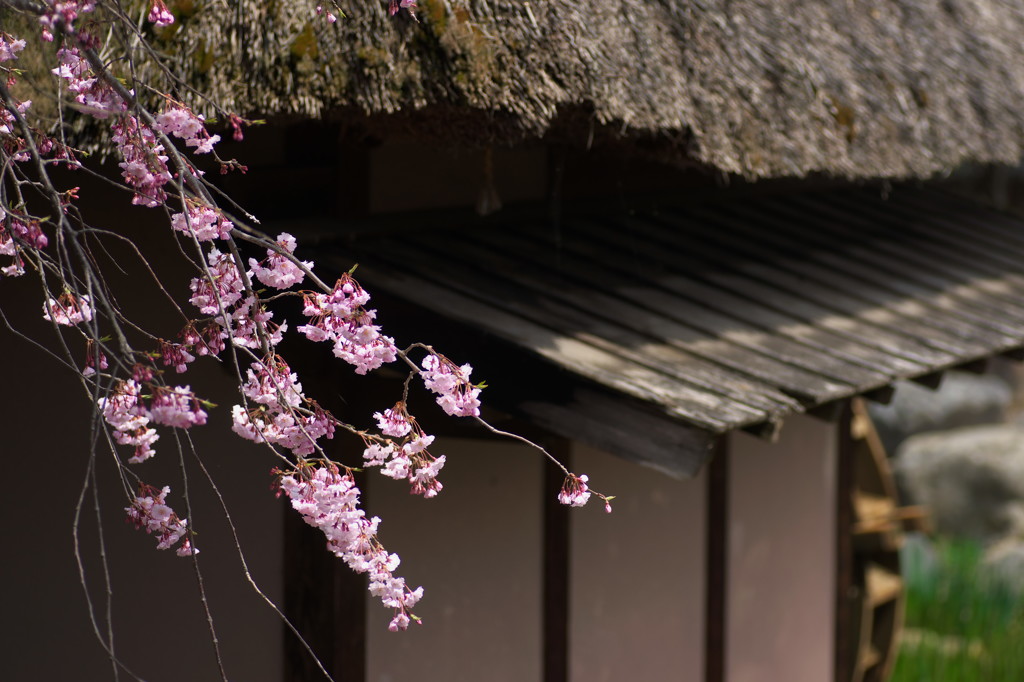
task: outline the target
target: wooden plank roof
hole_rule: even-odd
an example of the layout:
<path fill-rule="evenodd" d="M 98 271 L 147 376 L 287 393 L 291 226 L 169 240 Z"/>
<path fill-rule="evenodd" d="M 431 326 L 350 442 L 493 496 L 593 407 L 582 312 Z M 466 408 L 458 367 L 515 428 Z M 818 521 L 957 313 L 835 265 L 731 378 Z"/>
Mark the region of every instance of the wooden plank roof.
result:
<path fill-rule="evenodd" d="M 592 212 L 561 217 L 556 226 L 542 213 L 511 213 L 467 226 L 416 230 L 357 239 L 360 280 L 413 303 L 485 331 L 618 396 L 624 396 L 673 421 L 715 436 L 737 428 L 757 429 L 823 404 L 1024 347 L 1024 222 L 934 191 L 899 189 L 886 198 L 864 190 L 734 199 L 701 206 L 673 206 L 626 214 Z"/>

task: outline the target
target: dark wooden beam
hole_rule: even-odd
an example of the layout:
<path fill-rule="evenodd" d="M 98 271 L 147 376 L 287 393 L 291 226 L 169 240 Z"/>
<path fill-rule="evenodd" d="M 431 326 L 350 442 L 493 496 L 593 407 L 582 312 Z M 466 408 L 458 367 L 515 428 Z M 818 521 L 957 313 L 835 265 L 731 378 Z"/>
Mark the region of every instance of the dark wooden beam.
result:
<path fill-rule="evenodd" d="M 337 682 L 363 682 L 366 678 L 366 611 L 367 577 L 352 572 L 342 561 L 326 550 L 326 541 L 322 532 L 309 526 L 289 505 L 285 504 L 284 612 L 312 649 L 322 665 Z M 312 657 L 290 629 L 284 628 L 285 682 L 302 682 L 325 679 Z M 365 480 L 359 480 L 357 473 L 357 483 L 363 492 L 362 500 L 365 504 Z"/>
<path fill-rule="evenodd" d="M 543 542 L 542 661 L 544 682 L 567 682 L 569 674 L 570 544 L 570 525 L 569 508 L 557 502 L 557 494 L 564 480 L 564 473 L 551 462 L 546 462 L 543 480 Z M 570 441 L 558 438 L 548 438 L 544 446 L 571 471 Z"/>
<path fill-rule="evenodd" d="M 783 426 L 783 419 L 771 419 L 751 426 L 743 427 L 741 430 L 764 440 L 770 443 L 776 443 L 781 433 Z"/>
<path fill-rule="evenodd" d="M 729 458 L 727 437 L 721 437 L 718 442 L 708 470 L 706 584 L 705 621 L 705 682 L 724 682 L 727 650 L 726 621 L 728 574 L 728 508 Z"/>
<path fill-rule="evenodd" d="M 883 405 L 887 405 L 891 402 L 895 392 L 895 388 L 893 384 L 889 384 L 887 385 L 869 392 L 865 393 L 863 397 L 868 400 Z"/>
<path fill-rule="evenodd" d="M 966 372 L 976 374 L 983 374 L 987 373 L 990 365 L 989 358 L 983 358 L 960 365 L 955 368 L 958 371 Z"/>
<path fill-rule="evenodd" d="M 941 384 L 945 374 L 945 370 L 941 370 L 913 378 L 910 380 L 929 389 L 937 389 Z"/>
<path fill-rule="evenodd" d="M 847 682 L 851 679 L 856 657 L 853 611 L 855 607 L 854 582 L 853 514 L 852 497 L 855 470 L 854 451 L 851 428 L 852 424 L 852 414 L 849 401 L 845 401 L 845 405 L 840 418 L 837 433 L 836 522 L 835 532 L 836 572 L 835 617 L 835 661 L 834 682 Z"/>
<path fill-rule="evenodd" d="M 847 400 L 835 400 L 817 406 L 807 410 L 808 415 L 829 423 L 834 423 L 838 421 L 845 404 Z"/>

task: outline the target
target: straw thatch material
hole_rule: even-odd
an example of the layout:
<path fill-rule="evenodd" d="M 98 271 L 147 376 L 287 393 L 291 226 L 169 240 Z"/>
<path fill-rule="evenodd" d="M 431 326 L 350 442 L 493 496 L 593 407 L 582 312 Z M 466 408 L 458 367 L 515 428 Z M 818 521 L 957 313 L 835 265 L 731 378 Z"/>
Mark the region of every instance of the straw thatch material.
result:
<path fill-rule="evenodd" d="M 925 177 L 967 161 L 1016 163 L 1024 151 L 1024 2 L 997 0 L 420 0 L 419 24 L 403 13 L 389 18 L 385 0 L 339 0 L 347 16 L 333 25 L 313 15 L 310 3 L 245 0 L 224 3 L 178 0 L 169 2 L 179 23 L 158 35 L 158 45 L 175 56 L 188 82 L 238 111 L 267 116 L 290 115 L 366 114 L 374 126 L 397 120 L 431 134 L 482 144 L 546 135 L 582 145 L 595 136 L 623 140 L 651 151 L 754 177 L 800 176 L 817 171 L 846 177 Z"/>

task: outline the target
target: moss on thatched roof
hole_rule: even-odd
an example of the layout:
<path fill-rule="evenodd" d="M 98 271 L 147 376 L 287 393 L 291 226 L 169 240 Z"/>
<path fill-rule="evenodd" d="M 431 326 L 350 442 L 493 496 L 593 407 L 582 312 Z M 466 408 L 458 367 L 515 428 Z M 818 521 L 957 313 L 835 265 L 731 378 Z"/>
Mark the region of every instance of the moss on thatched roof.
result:
<path fill-rule="evenodd" d="M 753 177 L 799 176 L 818 172 L 851 178 L 928 176 L 968 161 L 1016 163 L 1024 150 L 1024 3 L 995 0 L 419 0 L 418 24 L 404 12 L 390 18 L 384 0 L 339 0 L 347 16 L 333 25 L 313 15 L 309 3 L 277 0 L 239 0 L 229 3 L 178 0 L 169 2 L 179 21 L 157 42 L 177 58 L 189 82 L 241 112 L 263 116 L 358 116 L 371 126 L 400 124 L 421 134 L 473 143 L 509 142 L 541 136 L 584 144 L 595 136 L 640 144 L 646 150 Z"/>

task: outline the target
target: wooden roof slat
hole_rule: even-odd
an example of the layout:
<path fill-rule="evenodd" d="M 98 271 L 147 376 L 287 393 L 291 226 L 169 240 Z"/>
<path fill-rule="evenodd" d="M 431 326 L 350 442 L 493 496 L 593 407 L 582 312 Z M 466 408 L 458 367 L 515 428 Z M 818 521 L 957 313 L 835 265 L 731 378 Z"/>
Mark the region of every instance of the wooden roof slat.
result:
<path fill-rule="evenodd" d="M 586 285 L 581 289 L 560 291 L 558 295 L 574 297 L 578 303 L 613 310 L 618 319 L 648 333 L 657 335 L 669 343 L 699 355 L 723 361 L 746 358 L 734 367 L 739 371 L 752 371 L 753 367 L 742 363 L 754 363 L 761 372 L 768 371 L 775 373 L 776 381 L 786 381 L 779 388 L 798 396 L 823 396 L 840 392 L 850 384 L 835 377 L 862 370 L 843 362 L 842 370 L 837 369 L 839 361 L 806 353 L 807 349 L 785 338 L 772 335 L 737 318 L 732 318 L 659 290 L 624 281 L 621 274 L 593 264 L 579 261 L 575 255 L 563 251 L 559 256 L 559 272 L 570 274 Z M 525 259 L 539 247 L 516 241 L 515 235 L 491 231 L 486 238 L 500 247 Z M 595 293 L 604 286 L 617 300 Z"/>
<path fill-rule="evenodd" d="M 626 326 L 609 322 L 605 316 L 564 303 L 558 296 L 537 296 L 556 284 L 535 273 L 531 276 L 508 280 L 495 287 L 495 279 L 504 279 L 512 269 L 529 271 L 529 267 L 514 263 L 501 254 L 483 254 L 479 249 L 470 251 L 464 242 L 454 240 L 444 246 L 445 256 L 433 251 L 429 240 L 416 242 L 422 261 L 404 266 L 424 276 L 429 276 L 432 269 L 451 263 L 450 256 L 463 257 L 461 282 L 472 286 L 476 294 L 487 292 L 501 298 L 503 306 L 510 311 L 542 324 L 562 331 L 613 354 L 674 377 L 684 384 L 713 395 L 719 394 L 747 408 L 761 418 L 802 409 L 800 403 L 769 385 L 730 371 L 719 364 L 707 361 L 665 343 L 663 339 L 638 333 Z M 486 268 L 486 274 L 471 274 L 466 269 Z"/>
<path fill-rule="evenodd" d="M 550 295 L 570 304 L 614 317 L 618 324 L 627 326 L 634 331 L 655 337 L 670 345 L 699 357 L 715 362 L 733 371 L 773 384 L 786 393 L 804 399 L 817 400 L 826 395 L 841 393 L 848 384 L 837 382 L 802 368 L 781 362 L 774 356 L 763 352 L 760 343 L 773 347 L 780 346 L 779 341 L 754 329 L 684 302 L 669 300 L 652 293 L 649 300 L 640 301 L 629 297 L 626 291 L 605 292 L 584 274 L 578 268 L 568 269 L 563 262 L 559 272 L 566 275 L 571 273 L 576 282 L 553 280 L 542 271 L 530 268 L 528 250 L 500 232 L 492 232 L 488 235 L 499 241 L 506 255 L 517 255 L 520 259 L 521 286 L 529 288 L 538 281 L 544 282 Z M 658 304 L 659 299 L 673 309 L 668 313 L 649 306 Z M 471 239 L 481 235 L 467 235 Z"/>
<path fill-rule="evenodd" d="M 502 310 L 489 298 L 479 300 L 466 296 L 402 269 L 362 263 L 360 270 L 362 276 L 376 285 L 432 308 L 443 307 L 455 319 L 477 325 L 508 338 L 558 364 L 606 386 L 663 408 L 666 412 L 701 428 L 720 433 L 732 427 L 732 420 L 739 420 L 738 408 L 730 405 L 721 412 L 709 412 L 709 406 L 720 407 L 715 401 L 705 399 L 703 404 L 697 405 L 668 377 L 624 360 L 586 343 Z"/>
<path fill-rule="evenodd" d="M 673 252 L 670 264 L 660 263 L 661 268 L 647 268 L 659 274 L 648 277 L 652 285 L 711 308 L 721 313 L 740 318 L 761 328 L 792 339 L 827 357 L 833 357 L 861 368 L 845 374 L 848 379 L 866 387 L 888 382 L 894 374 L 917 372 L 928 365 L 919 364 L 856 342 L 849 324 L 821 324 L 817 316 L 826 311 L 816 307 L 814 314 L 809 314 L 805 300 L 742 277 L 708 272 L 707 264 L 698 264 L 687 256 L 678 257 Z M 579 239 L 567 242 L 563 231 L 563 245 L 593 259 L 616 252 L 607 243 L 603 248 Z M 665 250 L 657 244 L 637 244 L 636 248 L 645 261 L 654 264 Z M 600 239 L 607 237 L 608 229 L 600 224 L 587 223 L 587 232 Z M 693 278 L 673 273 L 690 271 L 688 263 L 695 265 Z M 696 278 L 703 277 L 708 281 L 703 282 Z M 835 318 L 847 322 L 850 318 Z"/>
<path fill-rule="evenodd" d="M 683 237 L 677 236 L 679 247 L 700 253 L 719 269 L 731 271 L 760 282 L 767 288 L 773 288 L 802 298 L 821 306 L 824 310 L 866 323 L 871 332 L 863 338 L 865 344 L 927 366 L 932 366 L 954 359 L 949 347 L 938 347 L 936 340 L 937 333 L 930 328 L 920 329 L 919 322 L 886 308 L 894 304 L 891 297 L 867 301 L 849 292 L 855 289 L 859 295 L 865 286 L 862 282 L 804 260 L 791 257 L 769 256 L 757 257 L 759 253 L 748 249 L 737 238 L 735 249 L 741 257 L 729 257 L 730 252 L 723 247 L 703 244 L 687 235 L 683 244 Z M 721 228 L 728 229 L 729 223 L 723 223 Z"/>
<path fill-rule="evenodd" d="M 920 272 L 909 258 L 899 260 L 867 247 L 850 246 L 844 253 L 816 252 L 817 260 L 828 267 L 878 284 L 866 292 L 884 291 L 900 297 L 901 302 L 896 310 L 913 314 L 919 317 L 922 323 L 937 330 L 932 339 L 952 337 L 971 343 L 981 342 L 986 345 L 1011 341 L 1022 331 L 1022 326 L 1013 324 L 1008 310 L 1002 309 L 1002 315 L 995 315 L 1001 302 L 994 302 L 989 294 L 977 287 L 959 291 L 961 300 L 953 295 L 957 282 L 972 278 L 964 272 L 959 279 L 946 274 L 936 275 Z"/>
<path fill-rule="evenodd" d="M 877 212 L 878 207 L 860 207 L 861 213 L 873 213 L 881 229 L 867 237 L 870 247 L 884 253 L 875 255 L 874 261 L 885 266 L 890 274 L 898 272 L 907 279 L 890 277 L 886 282 L 900 293 L 916 296 L 915 283 L 922 283 L 945 295 L 934 299 L 964 298 L 971 310 L 958 308 L 955 302 L 950 304 L 959 316 L 968 316 L 980 306 L 989 311 L 997 311 L 1004 316 L 1008 314 L 1015 320 L 1024 322 L 1024 304 L 1013 296 L 1006 278 L 1012 278 L 1017 285 L 1024 285 L 1024 276 L 1006 272 L 1007 262 L 995 266 L 985 263 L 995 255 L 991 250 L 980 250 L 965 240 L 951 245 L 938 245 L 930 232 L 917 231 L 911 226 L 904 230 L 886 232 L 884 228 L 892 222 L 893 218 Z M 867 226 L 872 224 L 865 215 L 846 215 L 849 225 L 843 225 L 849 235 L 851 226 Z M 853 246 L 850 254 L 867 260 L 868 249 Z M 828 205 L 819 205 L 819 211 L 832 213 L 838 219 L 841 215 Z M 833 232 L 838 223 L 830 222 L 829 227 Z M 968 286 L 960 286 L 965 281 L 973 282 Z M 925 295 L 933 297 L 937 295 L 926 291 Z M 974 322 L 986 320 L 969 317 Z"/>
<path fill-rule="evenodd" d="M 895 378 L 915 378 L 1024 346 L 1024 222 L 918 191 L 900 189 L 887 201 L 864 192 L 746 200 L 721 205 L 689 206 L 629 214 L 564 214 L 557 227 L 548 227 L 542 213 L 507 212 L 465 230 L 406 231 L 396 238 L 366 235 L 359 276 L 369 284 L 501 338 L 579 376 L 581 383 L 605 397 L 574 402 L 572 409 L 613 411 L 616 391 L 653 415 L 713 434 L 777 422 L 784 416 L 888 385 Z M 686 468 L 704 459 L 708 439 L 682 433 L 671 441 L 686 451 Z M 656 448 L 643 456 L 673 469 L 671 449 Z M 527 413 L 536 419 L 550 409 L 570 409 L 539 400 Z M 604 419 L 596 413 L 571 422 L 580 429 Z"/>
<path fill-rule="evenodd" d="M 896 342 L 895 347 L 909 348 L 919 344 L 958 355 L 981 351 L 987 347 L 976 338 L 982 334 L 971 327 L 959 326 L 955 317 L 937 316 L 931 305 L 922 299 L 887 291 L 884 284 L 887 280 L 885 274 L 873 268 L 868 270 L 854 258 L 846 258 L 829 250 L 808 248 L 798 257 L 781 250 L 769 251 L 768 259 L 780 269 L 798 274 L 820 284 L 830 287 L 826 298 L 842 312 L 873 322 L 889 331 L 909 339 Z M 732 229 L 750 232 L 754 231 L 740 224 L 741 218 L 723 218 Z M 768 220 L 761 229 L 786 229 Z M 806 283 L 799 283 L 794 292 L 806 291 Z"/>

